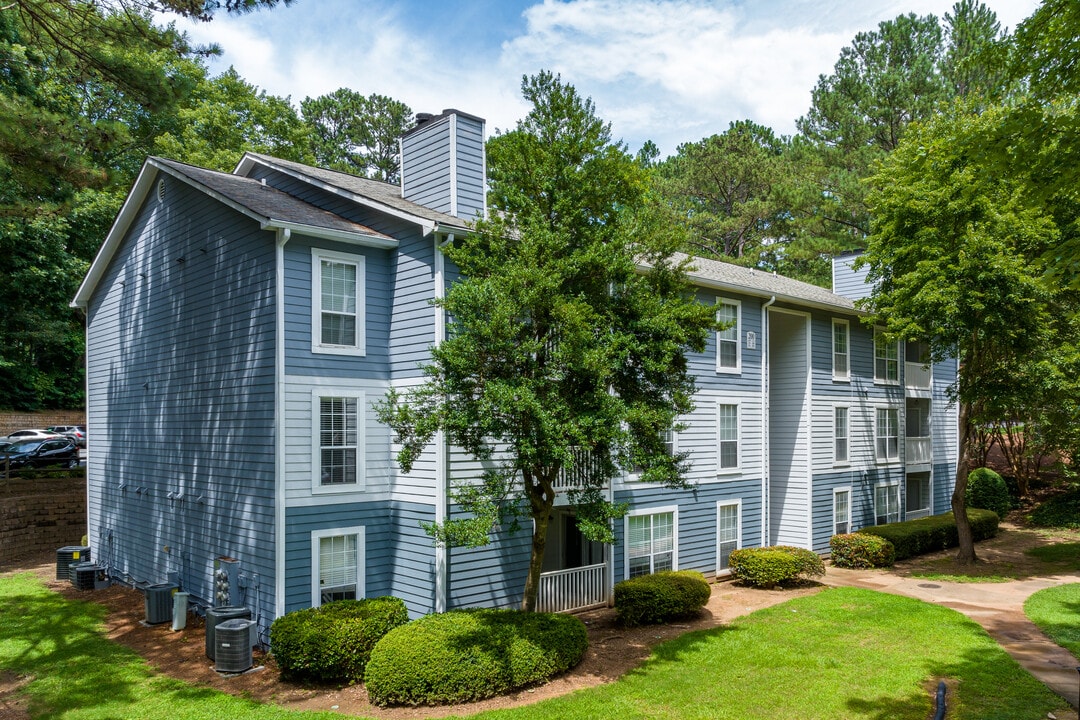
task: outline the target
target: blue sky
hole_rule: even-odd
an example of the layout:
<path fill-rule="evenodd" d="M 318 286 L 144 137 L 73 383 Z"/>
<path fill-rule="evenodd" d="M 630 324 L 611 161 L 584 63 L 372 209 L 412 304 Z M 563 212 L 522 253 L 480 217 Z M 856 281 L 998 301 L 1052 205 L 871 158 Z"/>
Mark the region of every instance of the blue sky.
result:
<path fill-rule="evenodd" d="M 786 134 L 795 133 L 795 120 L 806 112 L 818 75 L 830 73 L 841 49 L 858 33 L 903 13 L 945 15 L 955 0 L 539 0 L 479 0 L 472 2 L 412 0 L 296 0 L 292 6 L 199 24 L 178 23 L 197 42 L 218 42 L 225 52 L 210 65 L 216 72 L 233 65 L 245 79 L 272 94 L 291 97 L 294 103 L 347 86 L 364 94 L 376 92 L 406 102 L 415 112 L 436 112 L 452 107 L 486 118 L 488 133 L 510 128 L 528 110 L 519 93 L 521 77 L 544 68 L 556 72 L 595 102 L 599 115 L 613 124 L 613 133 L 635 151 L 648 138 L 658 143 L 664 156 L 673 153 L 680 142 L 695 141 L 726 129 L 731 121 L 748 118 Z M 1037 8 L 1038 0 L 984 0 L 1010 30 Z"/>

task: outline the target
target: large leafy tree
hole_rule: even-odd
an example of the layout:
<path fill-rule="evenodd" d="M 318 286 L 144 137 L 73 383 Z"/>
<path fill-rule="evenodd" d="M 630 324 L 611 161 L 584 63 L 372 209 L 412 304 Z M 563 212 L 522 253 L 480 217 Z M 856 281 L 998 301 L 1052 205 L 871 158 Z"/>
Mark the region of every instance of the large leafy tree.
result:
<path fill-rule="evenodd" d="M 312 128 L 314 160 L 322 166 L 393 183 L 399 180 L 398 145 L 399 138 L 412 124 L 412 111 L 407 105 L 388 97 L 376 94 L 365 96 L 353 90 L 342 88 L 335 92 L 315 98 L 306 98 L 301 104 L 304 121 Z"/>
<path fill-rule="evenodd" d="M 1029 374 L 1058 338 L 1053 337 L 1051 320 L 1063 299 L 1042 281 L 1038 258 L 1058 241 L 1059 230 L 1052 213 L 1043 204 L 1033 203 L 1023 184 L 987 169 L 984 148 L 1008 119 L 1008 112 L 997 107 L 978 114 L 961 107 L 913 127 L 873 178 L 869 201 L 874 220 L 864 259 L 869 268 L 869 280 L 876 283 L 868 305 L 879 322 L 900 339 L 929 339 L 933 361 L 954 355 L 959 361 L 958 379 L 952 390 L 960 410 L 960 446 L 952 505 L 960 534 L 959 562 L 970 563 L 976 559 L 964 503 L 969 455 L 975 419 L 1014 385 L 1019 370 Z"/>
<path fill-rule="evenodd" d="M 476 233 L 455 240 L 445 251 L 465 278 L 451 286 L 442 305 L 452 319 L 447 340 L 433 349 L 425 385 L 403 396 L 391 393 L 378 415 L 396 431 L 403 445 L 398 462 L 408 471 L 437 431 L 491 467 L 481 483 L 458 487 L 455 498 L 473 515 L 428 528 L 440 542 L 473 545 L 485 543 L 499 518 L 508 512 L 532 518 L 531 558 L 522 601 L 523 610 L 534 610 L 558 476 L 571 471 L 581 482 L 570 498 L 576 506 L 578 527 L 589 540 L 613 541 L 610 520 L 623 512 L 604 497 L 603 486 L 623 467 L 639 467 L 647 479 L 681 487 L 685 457 L 666 453 L 661 434 L 692 408 L 693 380 L 687 369 L 686 352 L 702 350 L 714 321 L 712 309 L 691 299 L 682 268 L 671 261 L 675 242 L 666 223 L 645 204 L 643 168 L 610 138 L 610 126 L 596 117 L 593 105 L 555 75 L 545 72 L 523 79 L 522 92 L 533 108 L 514 130 L 493 138 L 488 145 L 492 219 L 477 222 Z"/>

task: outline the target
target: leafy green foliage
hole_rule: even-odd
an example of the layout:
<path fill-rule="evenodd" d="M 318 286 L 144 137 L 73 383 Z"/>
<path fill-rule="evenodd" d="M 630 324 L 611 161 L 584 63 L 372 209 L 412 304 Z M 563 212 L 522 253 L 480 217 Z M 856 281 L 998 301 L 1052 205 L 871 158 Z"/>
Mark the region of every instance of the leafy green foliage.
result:
<path fill-rule="evenodd" d="M 408 622 L 408 613 L 403 601 L 397 597 L 386 596 L 357 600 L 342 600 L 288 613 L 274 620 L 270 630 L 271 650 L 284 678 L 330 682 L 358 683 L 363 679 L 366 666 L 378 641 L 393 629 Z"/>
<path fill-rule="evenodd" d="M 1004 518 L 1011 508 L 1012 502 L 1005 482 L 999 474 L 986 467 L 977 469 L 969 473 L 965 499 L 967 507 L 987 509 L 996 513 L 1000 519 Z"/>
<path fill-rule="evenodd" d="M 1030 522 L 1036 526 L 1080 530 L 1080 484 L 1074 484 L 1071 488 L 1059 494 L 1054 495 L 1042 503 L 1027 516 Z"/>
<path fill-rule="evenodd" d="M 733 551 L 730 557 L 730 566 L 733 573 L 738 580 L 754 587 L 769 588 L 824 575 L 824 564 L 820 556 L 809 549 L 779 545 L 765 548 L 746 548 Z"/>
<path fill-rule="evenodd" d="M 710 599 L 711 589 L 703 574 L 697 571 L 673 571 L 640 576 L 619 582 L 614 587 L 614 605 L 619 623 L 626 626 L 662 623 L 667 621 L 696 615 Z"/>
<path fill-rule="evenodd" d="M 305 98 L 301 104 L 303 119 L 311 127 L 313 134 L 312 143 L 316 163 L 322 166 L 393 183 L 399 182 L 398 140 L 410 126 L 413 112 L 406 104 L 374 93 L 366 97 L 348 88 L 341 88 L 332 93 L 314 98 Z"/>
<path fill-rule="evenodd" d="M 575 472 L 582 482 L 572 498 L 589 540 L 612 541 L 609 520 L 621 513 L 599 490 L 622 468 L 640 467 L 644 479 L 681 487 L 687 454 L 669 455 L 659 435 L 693 407 L 694 382 L 687 366 L 686 353 L 703 350 L 708 332 L 717 326 L 712 307 L 693 301 L 683 267 L 671 260 L 676 243 L 664 218 L 646 201 L 643 169 L 610 136 L 610 126 L 596 117 L 592 103 L 549 72 L 523 80 L 522 91 L 533 108 L 515 129 L 488 142 L 491 219 L 479 221 L 473 234 L 457 237 L 444 250 L 463 275 L 438 303 L 452 319 L 446 341 L 433 349 L 426 384 L 404 395 L 393 392 L 376 408 L 380 420 L 395 429 L 403 445 L 397 461 L 406 472 L 437 432 L 490 467 L 480 487 L 457 492 L 474 516 L 461 536 L 467 543 L 487 542 L 494 517 L 523 512 L 533 519 L 533 543 L 522 607 L 531 609 L 535 601 L 556 481 L 561 472 Z"/>
<path fill-rule="evenodd" d="M 375 646 L 366 674 L 366 687 L 373 703 L 380 705 L 431 705 L 475 701 L 541 683 L 575 666 L 583 657 L 588 645 L 586 629 L 580 619 L 568 615 L 485 609 L 481 610 L 458 610 L 427 616 L 391 631 Z"/>
<path fill-rule="evenodd" d="M 862 528 L 859 533 L 878 536 L 887 539 L 895 547 L 895 559 L 900 560 L 957 546 L 959 542 L 956 524 L 953 514 L 951 512 L 919 519 Z M 979 509 L 966 509 L 974 541 L 988 539 L 996 536 L 999 520 L 998 515 L 991 510 Z"/>
<path fill-rule="evenodd" d="M 888 567 L 893 565 L 895 558 L 895 549 L 891 542 L 885 538 L 864 533 L 834 534 L 830 539 L 830 560 L 835 567 L 855 569 Z"/>

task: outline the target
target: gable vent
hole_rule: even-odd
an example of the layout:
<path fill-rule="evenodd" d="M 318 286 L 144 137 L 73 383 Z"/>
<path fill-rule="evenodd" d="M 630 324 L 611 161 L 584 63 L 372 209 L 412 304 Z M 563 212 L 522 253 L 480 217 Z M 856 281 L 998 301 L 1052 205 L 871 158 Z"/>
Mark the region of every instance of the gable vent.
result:
<path fill-rule="evenodd" d="M 157 198 L 158 202 L 163 202 L 165 198 L 165 194 L 166 186 L 164 179 L 160 179 L 157 185 Z"/>

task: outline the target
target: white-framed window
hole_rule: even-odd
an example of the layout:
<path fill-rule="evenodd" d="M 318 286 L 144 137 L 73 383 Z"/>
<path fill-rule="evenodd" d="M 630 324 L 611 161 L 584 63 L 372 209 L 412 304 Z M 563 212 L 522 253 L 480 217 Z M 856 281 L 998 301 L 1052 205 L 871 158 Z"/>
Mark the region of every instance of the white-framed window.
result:
<path fill-rule="evenodd" d="M 849 464 L 849 406 L 834 406 L 834 464 Z"/>
<path fill-rule="evenodd" d="M 850 488 L 834 488 L 833 519 L 833 534 L 845 534 L 851 532 L 851 507 L 850 502 L 851 492 Z"/>
<path fill-rule="evenodd" d="M 898 522 L 900 518 L 899 483 L 895 482 L 875 486 L 875 524 L 879 525 Z"/>
<path fill-rule="evenodd" d="M 832 359 L 833 379 L 837 381 L 848 381 L 850 377 L 850 356 L 849 333 L 849 321 L 834 318 L 832 322 Z"/>
<path fill-rule="evenodd" d="M 733 501 L 717 501 L 717 575 L 725 575 L 730 573 L 730 566 L 729 561 L 731 552 L 741 547 L 741 500 Z"/>
<path fill-rule="evenodd" d="M 312 490 L 317 493 L 338 492 L 350 492 L 363 489 L 365 481 L 365 465 L 364 424 L 366 404 L 364 391 L 355 389 L 343 390 L 337 388 L 319 388 L 312 389 L 311 415 L 312 419 Z"/>
<path fill-rule="evenodd" d="M 352 599 L 361 599 L 365 597 L 365 527 L 360 526 L 316 531 L 311 533 L 312 580 L 311 605 L 315 607 L 337 600 Z"/>
<path fill-rule="evenodd" d="M 718 458 L 717 467 L 717 473 L 728 473 L 737 471 L 740 466 L 740 445 L 739 404 L 719 403 L 717 407 Z"/>
<path fill-rule="evenodd" d="M 677 569 L 677 535 L 678 509 L 674 506 L 631 510 L 625 518 L 626 557 L 625 568 L 626 578 L 650 574 L 661 571 Z"/>
<path fill-rule="evenodd" d="M 669 428 L 659 434 L 666 454 L 670 457 L 674 457 L 678 452 L 678 435 L 673 428 Z"/>
<path fill-rule="evenodd" d="M 877 407 L 876 411 L 875 434 L 875 453 L 877 462 L 892 462 L 899 459 L 899 409 L 894 407 Z"/>
<path fill-rule="evenodd" d="M 741 345 L 740 341 L 741 323 L 741 302 L 733 300 L 718 298 L 716 302 L 717 306 L 717 319 L 730 325 L 726 329 L 718 331 L 716 336 L 717 356 L 716 370 L 720 373 L 737 373 L 741 371 Z"/>
<path fill-rule="evenodd" d="M 341 354 L 362 356 L 366 353 L 365 340 L 366 333 L 365 312 L 365 258 L 361 255 L 351 255 L 312 247 L 312 351 L 316 353 Z"/>
<path fill-rule="evenodd" d="M 888 340 L 883 330 L 875 327 L 874 342 L 874 353 L 875 359 L 874 382 L 888 384 L 899 384 L 899 342 Z"/>

